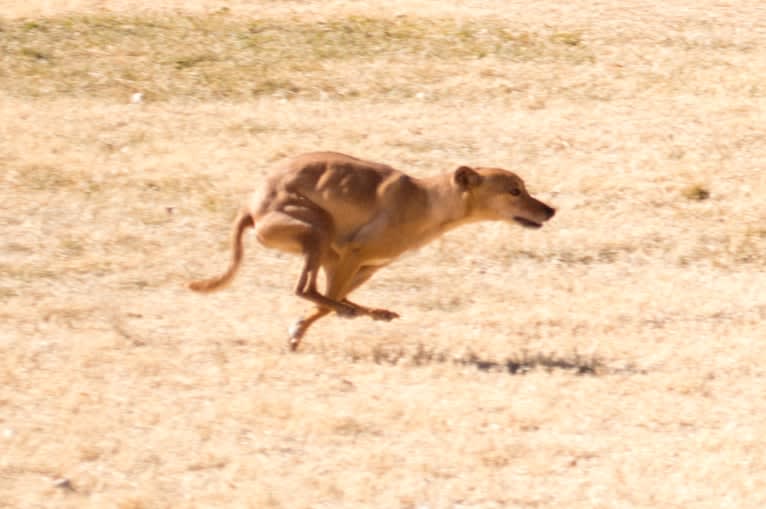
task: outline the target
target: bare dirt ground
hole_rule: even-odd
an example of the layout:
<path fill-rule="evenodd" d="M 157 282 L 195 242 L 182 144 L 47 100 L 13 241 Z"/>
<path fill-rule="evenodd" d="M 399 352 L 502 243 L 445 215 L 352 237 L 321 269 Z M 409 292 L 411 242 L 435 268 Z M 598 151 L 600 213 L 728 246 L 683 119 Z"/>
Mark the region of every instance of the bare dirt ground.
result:
<path fill-rule="evenodd" d="M 125 508 L 224 507 L 282 508 L 705 507 L 757 508 L 766 506 L 766 270 L 766 9 L 757 1 L 463 2 L 460 8 L 424 0 L 417 2 L 162 2 L 25 2 L 0 1 L 0 368 L 0 507 Z M 243 273 L 227 291 L 204 297 L 183 289 L 185 280 L 219 273 L 228 261 L 229 227 L 239 203 L 279 157 L 317 149 L 333 149 L 383 161 L 420 176 L 453 170 L 459 164 L 496 165 L 519 171 L 535 194 L 560 209 L 554 221 L 538 232 L 499 223 L 466 227 L 387 268 L 354 296 L 361 303 L 398 310 L 403 318 L 389 324 L 329 317 L 313 327 L 298 354 L 286 350 L 286 327 L 309 307 L 291 295 L 301 261 L 262 248 L 249 236 Z"/>

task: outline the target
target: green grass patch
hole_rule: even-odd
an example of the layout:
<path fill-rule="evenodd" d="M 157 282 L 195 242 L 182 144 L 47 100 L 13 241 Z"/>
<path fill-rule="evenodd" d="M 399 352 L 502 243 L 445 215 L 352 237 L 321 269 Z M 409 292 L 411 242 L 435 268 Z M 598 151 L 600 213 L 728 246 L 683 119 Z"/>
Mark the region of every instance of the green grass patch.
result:
<path fill-rule="evenodd" d="M 701 184 L 693 184 L 685 188 L 682 193 L 685 198 L 689 200 L 696 201 L 703 201 L 709 199 L 711 194 L 708 188 Z"/>
<path fill-rule="evenodd" d="M 551 35 L 517 30 L 488 19 L 458 24 L 455 20 L 406 17 L 391 19 L 352 17 L 322 22 L 264 19 L 244 19 L 224 13 L 211 16 L 155 16 L 151 17 L 71 16 L 4 22 L 0 46 L 0 87 L 12 93 L 25 96 L 60 95 L 115 97 L 125 100 L 131 92 L 142 91 L 147 100 L 164 100 L 172 97 L 213 98 L 245 98 L 265 94 L 317 94 L 321 91 L 356 96 L 363 92 L 413 94 L 413 89 L 401 86 L 402 76 L 392 68 L 410 69 L 406 77 L 437 81 L 467 60 L 493 58 L 504 62 L 535 61 L 564 61 L 576 65 L 594 60 L 579 32 L 555 32 Z M 356 64 L 384 62 L 370 71 L 353 71 Z"/>

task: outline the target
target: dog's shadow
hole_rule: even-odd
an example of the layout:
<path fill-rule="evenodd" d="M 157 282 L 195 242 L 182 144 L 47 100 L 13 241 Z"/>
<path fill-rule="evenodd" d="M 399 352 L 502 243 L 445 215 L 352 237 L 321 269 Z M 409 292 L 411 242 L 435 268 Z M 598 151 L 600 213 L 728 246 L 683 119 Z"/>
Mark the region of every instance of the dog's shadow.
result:
<path fill-rule="evenodd" d="M 559 371 L 571 373 L 578 376 L 595 376 L 620 372 L 640 372 L 632 367 L 626 368 L 611 368 L 600 356 L 593 354 L 585 355 L 575 351 L 570 353 L 550 352 L 533 352 L 522 350 L 504 358 L 494 359 L 471 352 L 458 355 L 449 352 L 441 351 L 422 343 L 407 346 L 400 343 L 379 343 L 363 350 L 349 349 L 347 353 L 353 362 L 371 361 L 377 364 L 420 366 L 435 364 L 451 364 L 457 367 L 470 366 L 484 372 L 501 372 L 513 375 L 522 375 L 532 372 L 543 371 L 548 372 Z"/>
<path fill-rule="evenodd" d="M 512 375 L 520 375 L 540 369 L 549 372 L 557 370 L 565 371 L 580 375 L 597 375 L 602 374 L 607 370 L 604 362 L 596 356 L 585 356 L 575 352 L 566 356 L 554 353 L 530 353 L 524 349 L 520 354 L 501 360 L 489 360 L 472 353 L 462 358 L 455 359 L 456 364 L 474 366 L 481 371 L 496 371 L 506 372 Z"/>

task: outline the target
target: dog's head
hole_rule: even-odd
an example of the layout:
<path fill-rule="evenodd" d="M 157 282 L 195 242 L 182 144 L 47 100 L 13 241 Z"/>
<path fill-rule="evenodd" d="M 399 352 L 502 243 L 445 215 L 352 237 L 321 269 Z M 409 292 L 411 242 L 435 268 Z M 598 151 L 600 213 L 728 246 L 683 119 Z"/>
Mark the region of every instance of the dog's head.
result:
<path fill-rule="evenodd" d="M 453 174 L 453 181 L 456 186 L 463 191 L 467 201 L 470 215 L 477 219 L 499 220 L 514 221 L 528 228 L 539 228 L 555 214 L 555 209 L 531 196 L 526 189 L 524 182 L 520 177 L 509 171 L 496 168 L 473 168 L 461 165 Z"/>

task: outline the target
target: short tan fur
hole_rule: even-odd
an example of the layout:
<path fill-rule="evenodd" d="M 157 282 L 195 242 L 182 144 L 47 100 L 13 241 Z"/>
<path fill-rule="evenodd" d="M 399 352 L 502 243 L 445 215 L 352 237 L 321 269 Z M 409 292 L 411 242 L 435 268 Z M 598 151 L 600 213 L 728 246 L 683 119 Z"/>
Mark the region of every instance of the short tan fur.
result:
<path fill-rule="evenodd" d="M 556 210 L 528 194 L 522 178 L 504 169 L 461 166 L 449 173 L 426 178 L 415 178 L 389 166 L 334 152 L 316 152 L 300 155 L 279 163 L 263 185 L 242 209 L 234 225 L 232 262 L 226 272 L 219 277 L 188 283 L 192 291 L 209 292 L 222 288 L 234 278 L 243 258 L 243 231 L 254 226 L 257 238 L 264 246 L 304 256 L 305 262 L 295 289 L 297 295 L 315 304 L 316 308 L 289 328 L 289 347 L 295 350 L 311 324 L 332 311 L 345 318 L 366 315 L 374 319 L 389 321 L 400 316 L 393 311 L 366 307 L 348 300 L 347 296 L 379 270 L 407 251 L 418 248 L 453 228 L 470 222 L 495 220 L 514 221 L 526 227 L 537 228 L 554 216 Z M 326 290 L 321 294 L 317 288 L 317 279 L 320 268 L 326 276 Z"/>

